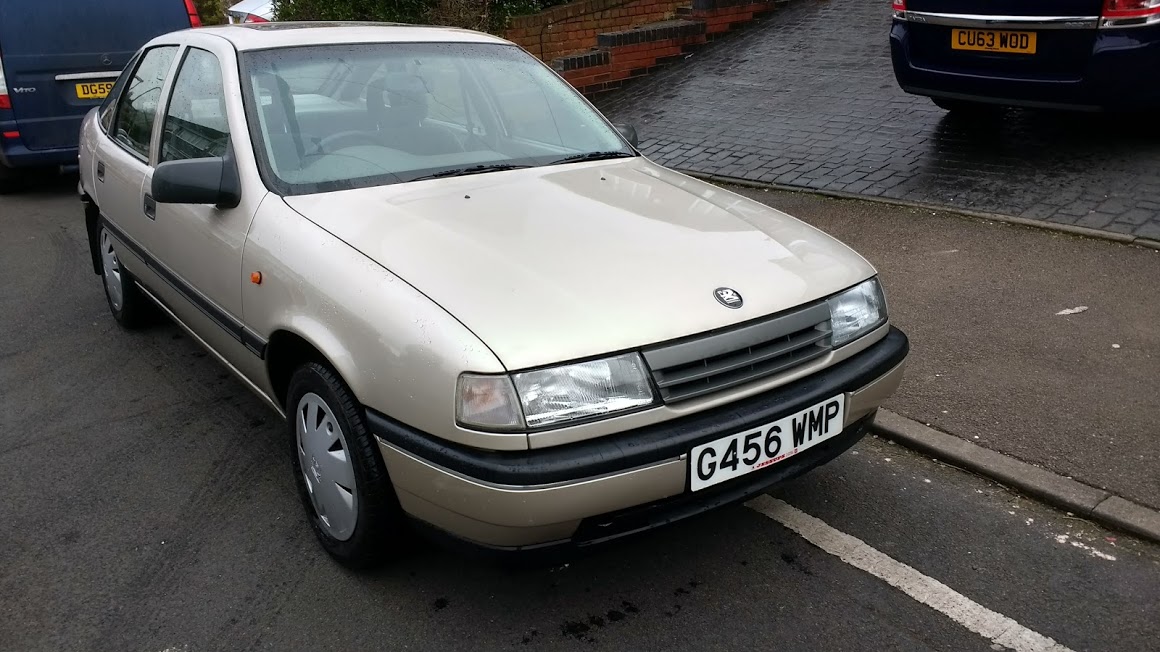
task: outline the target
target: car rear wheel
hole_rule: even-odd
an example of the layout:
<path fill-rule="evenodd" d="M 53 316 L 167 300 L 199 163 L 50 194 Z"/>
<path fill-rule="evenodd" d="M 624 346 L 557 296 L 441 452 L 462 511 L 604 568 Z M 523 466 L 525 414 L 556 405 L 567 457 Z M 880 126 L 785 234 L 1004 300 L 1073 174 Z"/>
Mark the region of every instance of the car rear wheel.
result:
<path fill-rule="evenodd" d="M 19 189 L 19 183 L 21 171 L 16 169 L 10 168 L 0 162 L 0 195 L 14 193 Z"/>
<path fill-rule="evenodd" d="M 300 496 L 312 528 L 325 550 L 340 563 L 351 568 L 366 568 L 380 564 L 407 539 L 407 525 L 374 438 L 367 427 L 363 410 L 343 381 L 329 367 L 313 362 L 302 366 L 292 375 L 288 389 L 286 409 L 289 435 L 293 444 L 292 466 Z"/>
<path fill-rule="evenodd" d="M 107 229 L 101 227 L 99 237 L 101 268 L 101 274 L 108 304 L 114 319 L 125 329 L 137 329 L 147 324 L 151 307 L 150 301 L 137 287 L 131 276 L 122 266 L 117 254 L 115 240 Z"/>

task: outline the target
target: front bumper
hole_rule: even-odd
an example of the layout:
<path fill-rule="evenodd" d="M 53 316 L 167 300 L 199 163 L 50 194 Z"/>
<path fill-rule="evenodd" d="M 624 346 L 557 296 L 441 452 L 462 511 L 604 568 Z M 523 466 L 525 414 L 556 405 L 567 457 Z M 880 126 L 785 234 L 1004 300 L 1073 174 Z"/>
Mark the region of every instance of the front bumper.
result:
<path fill-rule="evenodd" d="M 367 414 L 403 509 L 412 517 L 458 539 L 495 549 L 516 550 L 566 544 L 585 546 L 663 525 L 755 494 L 827 462 L 862 438 L 878 406 L 899 387 L 909 346 L 906 336 L 892 326 L 885 338 L 851 358 L 776 390 L 703 412 L 624 433 L 552 448 L 513 452 L 482 451 L 448 443 L 415 430 L 368 409 Z M 839 393 L 846 394 L 846 417 L 842 434 L 770 467 L 695 493 L 689 491 L 687 452 L 697 445 L 779 419 Z"/>

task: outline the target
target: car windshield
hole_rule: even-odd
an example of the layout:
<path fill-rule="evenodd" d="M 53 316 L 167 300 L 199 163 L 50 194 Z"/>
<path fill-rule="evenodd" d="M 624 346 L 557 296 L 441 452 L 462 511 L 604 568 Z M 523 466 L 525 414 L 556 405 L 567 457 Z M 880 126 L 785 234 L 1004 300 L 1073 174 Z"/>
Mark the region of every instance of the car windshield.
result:
<path fill-rule="evenodd" d="M 348 44 L 285 48 L 246 52 L 242 61 L 247 113 L 258 159 L 268 186 L 285 195 L 310 193 L 587 160 L 634 156 L 633 148 L 576 91 L 520 48 L 501 44 L 465 43 L 393 43 L 389 44 Z"/>

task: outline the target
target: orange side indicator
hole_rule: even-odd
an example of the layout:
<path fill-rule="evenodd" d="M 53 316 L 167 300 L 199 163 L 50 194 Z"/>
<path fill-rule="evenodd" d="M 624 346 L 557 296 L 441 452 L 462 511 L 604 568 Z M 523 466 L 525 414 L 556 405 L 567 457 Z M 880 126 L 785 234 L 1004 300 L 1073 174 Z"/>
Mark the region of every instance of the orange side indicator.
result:
<path fill-rule="evenodd" d="M 253 284 L 261 284 L 262 280 L 262 275 L 260 271 L 255 271 L 250 274 L 250 279 Z"/>

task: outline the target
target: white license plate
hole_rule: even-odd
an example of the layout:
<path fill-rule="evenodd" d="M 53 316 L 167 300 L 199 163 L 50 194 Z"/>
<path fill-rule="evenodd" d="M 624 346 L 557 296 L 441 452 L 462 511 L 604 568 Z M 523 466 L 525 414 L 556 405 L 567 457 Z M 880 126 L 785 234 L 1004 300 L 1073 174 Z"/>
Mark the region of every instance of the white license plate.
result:
<path fill-rule="evenodd" d="M 771 423 L 695 447 L 690 454 L 691 491 L 696 491 L 769 466 L 782 461 L 833 437 L 842 432 L 844 415 L 844 395 L 839 395 Z"/>

